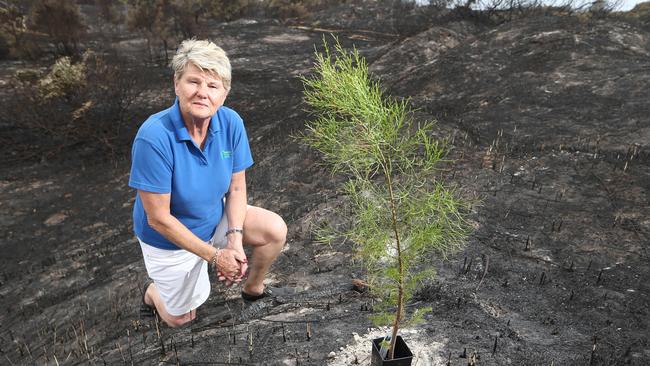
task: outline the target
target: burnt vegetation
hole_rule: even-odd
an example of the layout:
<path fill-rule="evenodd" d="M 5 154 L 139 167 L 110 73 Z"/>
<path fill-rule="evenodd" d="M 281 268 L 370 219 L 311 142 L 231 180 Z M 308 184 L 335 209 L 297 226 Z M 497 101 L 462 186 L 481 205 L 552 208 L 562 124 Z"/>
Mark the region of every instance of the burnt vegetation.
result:
<path fill-rule="evenodd" d="M 314 228 L 343 225 L 347 207 L 336 187 L 342 178 L 323 171 L 314 152 L 292 141 L 308 120 L 300 77 L 313 75 L 313 55 L 325 36 L 335 34 L 345 49 L 356 47 L 389 96 L 410 99 L 416 121 L 438 120 L 433 138 L 446 140 L 452 162 L 435 178 L 456 184 L 460 193 L 479 197 L 483 203 L 468 217 L 473 228 L 467 248 L 444 263 L 430 258 L 439 278 L 420 284 L 404 311 L 409 314 L 424 306 L 433 309 L 405 338 L 417 345 L 421 364 L 645 365 L 650 355 L 649 221 L 650 203 L 650 103 L 650 2 L 639 4 L 632 11 L 618 12 L 614 2 L 562 3 L 550 7 L 533 0 L 437 1 L 426 7 L 399 0 L 234 0 L 127 0 L 123 1 L 1 0 L 0 5 L 0 197 L 0 248 L 3 252 L 0 269 L 0 364 L 291 364 L 310 365 L 367 363 L 371 344 L 362 340 L 381 301 L 363 288 L 365 272 L 351 254 L 352 243 L 336 237 L 327 245 L 315 243 Z M 233 66 L 233 89 L 226 102 L 244 117 L 256 164 L 248 173 L 249 203 L 277 210 L 289 224 L 289 245 L 272 271 L 272 282 L 298 288 L 298 294 L 245 307 L 234 290 L 215 285 L 195 324 L 178 330 L 137 319 L 141 280 L 146 276 L 130 223 L 133 193 L 127 186 L 130 144 L 137 128 L 147 116 L 168 106 L 174 98 L 168 63 L 180 40 L 193 36 L 211 38 L 228 50 Z M 356 343 L 361 351 L 345 348 Z"/>

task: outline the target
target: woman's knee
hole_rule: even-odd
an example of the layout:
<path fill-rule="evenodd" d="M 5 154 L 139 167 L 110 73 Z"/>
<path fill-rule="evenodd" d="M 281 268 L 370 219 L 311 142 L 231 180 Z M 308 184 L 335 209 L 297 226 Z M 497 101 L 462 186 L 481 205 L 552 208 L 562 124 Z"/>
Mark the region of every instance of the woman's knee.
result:
<path fill-rule="evenodd" d="M 171 316 L 166 322 L 170 327 L 175 328 L 180 327 L 184 325 L 193 320 L 194 317 L 192 312 L 179 316 Z"/>
<path fill-rule="evenodd" d="M 248 233 L 247 243 L 254 246 L 263 246 L 269 244 L 282 245 L 286 242 L 287 232 L 287 225 L 281 216 L 271 211 L 257 207 L 249 208 L 244 230 Z"/>
<path fill-rule="evenodd" d="M 275 218 L 272 222 L 270 230 L 271 231 L 272 241 L 278 243 L 285 244 L 288 230 L 285 222 L 279 215 L 275 214 Z"/>

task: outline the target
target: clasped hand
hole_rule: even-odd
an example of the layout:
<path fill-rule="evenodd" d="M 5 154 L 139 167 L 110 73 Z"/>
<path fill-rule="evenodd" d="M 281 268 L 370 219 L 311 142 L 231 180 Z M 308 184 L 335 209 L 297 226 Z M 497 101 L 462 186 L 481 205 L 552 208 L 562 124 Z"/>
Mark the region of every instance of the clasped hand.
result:
<path fill-rule="evenodd" d="M 222 249 L 217 257 L 217 276 L 219 280 L 224 282 L 226 286 L 230 286 L 235 283 L 240 283 L 244 277 L 247 270 L 248 264 L 247 258 L 243 250 L 240 245 L 240 248 L 228 248 Z"/>

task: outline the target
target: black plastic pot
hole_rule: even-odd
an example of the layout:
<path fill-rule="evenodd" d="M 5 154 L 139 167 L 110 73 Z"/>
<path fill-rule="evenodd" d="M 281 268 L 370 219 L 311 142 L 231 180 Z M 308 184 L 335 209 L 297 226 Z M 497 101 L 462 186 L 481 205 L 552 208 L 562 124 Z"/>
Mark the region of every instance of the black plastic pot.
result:
<path fill-rule="evenodd" d="M 372 351 L 371 366 L 411 366 L 413 355 L 401 336 L 397 336 L 395 347 L 394 358 L 390 360 L 382 359 L 380 352 L 381 343 L 384 338 L 382 337 L 374 339 L 372 343 Z"/>

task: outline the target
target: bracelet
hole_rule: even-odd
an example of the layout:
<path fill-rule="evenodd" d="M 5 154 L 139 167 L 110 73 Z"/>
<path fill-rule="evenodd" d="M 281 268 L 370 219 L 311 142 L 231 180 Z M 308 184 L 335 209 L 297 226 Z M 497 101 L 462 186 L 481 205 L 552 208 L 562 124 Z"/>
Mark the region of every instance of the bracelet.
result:
<path fill-rule="evenodd" d="M 231 228 L 226 231 L 225 236 L 227 236 L 233 233 L 239 233 L 243 235 L 243 229 L 239 228 Z"/>
<path fill-rule="evenodd" d="M 211 263 L 212 263 L 214 270 L 217 271 L 217 258 L 221 250 L 222 249 L 217 248 L 213 256 L 211 257 L 210 262 Z"/>

